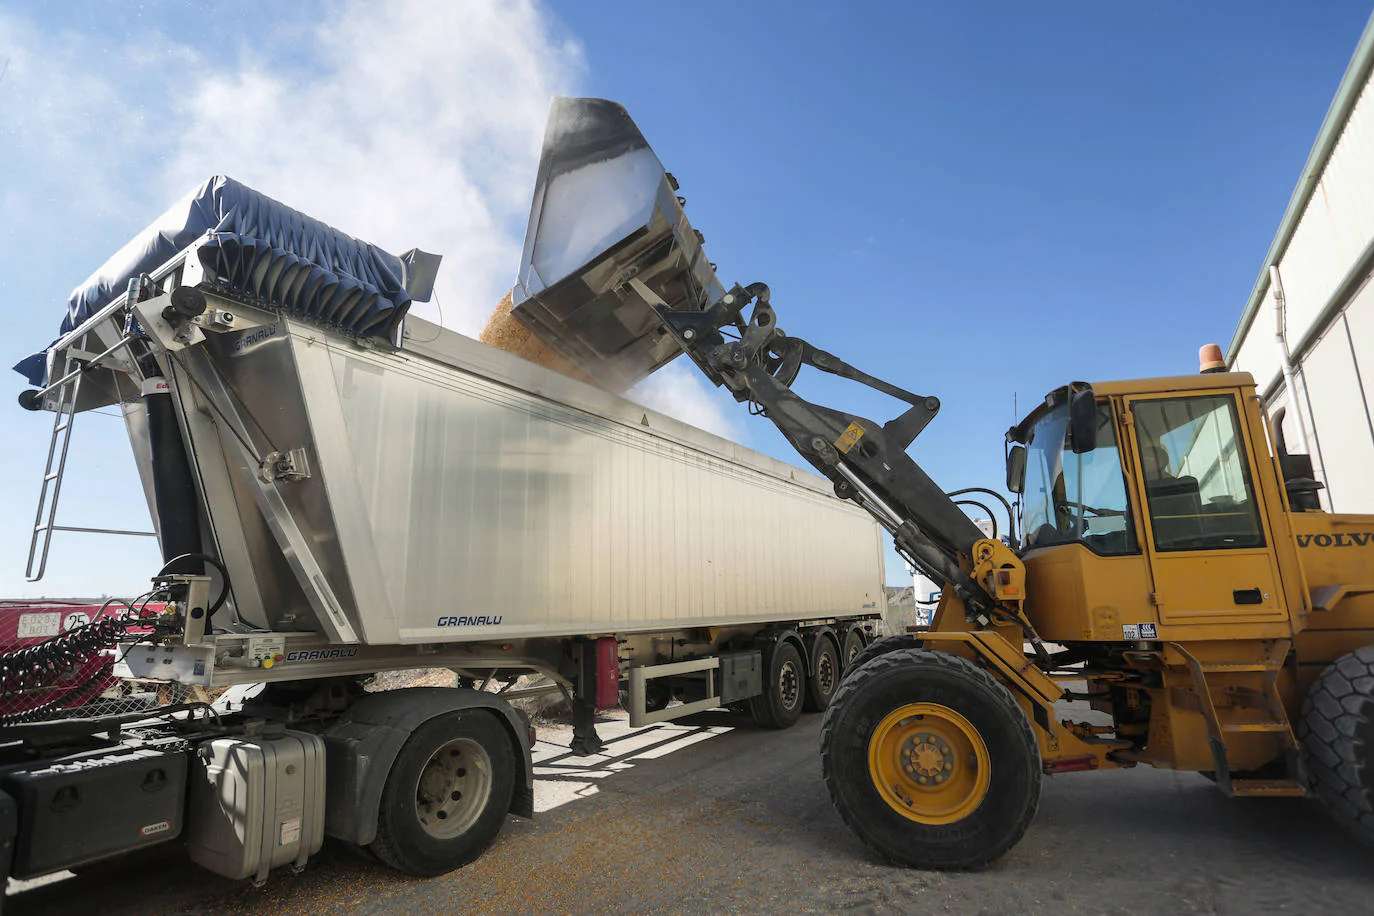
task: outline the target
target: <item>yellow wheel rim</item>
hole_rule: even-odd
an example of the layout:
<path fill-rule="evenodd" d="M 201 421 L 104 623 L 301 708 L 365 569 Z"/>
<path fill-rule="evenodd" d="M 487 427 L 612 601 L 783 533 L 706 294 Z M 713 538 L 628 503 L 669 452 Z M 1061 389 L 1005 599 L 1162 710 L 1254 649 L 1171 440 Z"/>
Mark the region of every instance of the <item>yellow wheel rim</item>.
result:
<path fill-rule="evenodd" d="M 969 816 L 987 796 L 991 774 L 990 757 L 980 733 L 964 716 L 952 709 L 935 703 L 907 704 L 889 713 L 874 730 L 867 745 L 870 776 L 881 797 L 892 809 L 908 819 L 927 825 L 949 824 Z"/>

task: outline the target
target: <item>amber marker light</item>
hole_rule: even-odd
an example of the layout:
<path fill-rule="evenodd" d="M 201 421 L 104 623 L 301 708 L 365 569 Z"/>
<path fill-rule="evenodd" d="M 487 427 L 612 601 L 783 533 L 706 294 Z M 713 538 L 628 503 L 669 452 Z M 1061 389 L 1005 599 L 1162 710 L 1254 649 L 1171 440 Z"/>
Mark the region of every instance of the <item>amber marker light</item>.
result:
<path fill-rule="evenodd" d="M 1202 346 L 1199 350 L 1199 373 L 1206 374 L 1228 371 L 1219 344 L 1212 343 Z"/>

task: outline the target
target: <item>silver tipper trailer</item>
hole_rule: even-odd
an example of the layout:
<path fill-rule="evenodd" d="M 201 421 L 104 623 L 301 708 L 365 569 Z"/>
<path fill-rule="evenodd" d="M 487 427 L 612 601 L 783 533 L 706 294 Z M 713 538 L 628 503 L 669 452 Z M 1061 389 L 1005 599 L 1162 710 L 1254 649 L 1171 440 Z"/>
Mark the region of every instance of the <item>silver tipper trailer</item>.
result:
<path fill-rule="evenodd" d="M 33 383 L 20 404 L 53 413 L 53 432 L 28 561 L 30 578 L 41 577 L 55 531 L 72 530 L 79 506 L 57 505 L 75 417 L 111 405 L 123 412 L 165 562 L 149 594 L 122 603 L 127 609 L 0 656 L 0 826 L 17 830 L 11 875 L 29 877 L 180 837 L 196 861 L 226 876 L 263 880 L 276 865 L 302 866 L 327 835 L 372 848 L 383 861 L 413 873 L 440 874 L 481 854 L 509 812 L 532 816 L 531 726 L 509 697 L 560 691 L 573 706 L 575 753 L 596 753 L 595 710 L 624 704 L 633 726 L 727 705 L 772 728 L 791 725 L 805 708 L 824 709 L 845 665 L 875 633 L 884 599 L 880 530 L 867 514 L 835 498 L 823 479 L 405 313 L 411 300 L 428 298 L 440 259 L 415 250 L 397 259 L 229 180 L 215 177 L 173 208 L 75 291 L 60 338 L 18 367 Z M 103 652 L 129 683 L 162 682 L 200 690 L 265 684 L 232 712 L 192 702 L 93 717 L 63 709 L 64 674 Z M 364 680 L 378 671 L 451 668 L 459 686 L 368 692 Z M 156 796 L 158 806 L 140 805 L 130 786 Z"/>

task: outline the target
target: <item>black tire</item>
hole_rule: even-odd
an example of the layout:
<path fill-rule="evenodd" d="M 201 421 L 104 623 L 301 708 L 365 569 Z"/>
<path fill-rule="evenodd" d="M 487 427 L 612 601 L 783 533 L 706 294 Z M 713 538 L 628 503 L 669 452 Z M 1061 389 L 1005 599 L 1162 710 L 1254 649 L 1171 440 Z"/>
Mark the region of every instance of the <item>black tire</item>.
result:
<path fill-rule="evenodd" d="M 1005 854 L 1023 836 L 1038 808 L 1042 784 L 1041 758 L 1031 725 L 1007 688 L 965 658 L 921 648 L 887 652 L 859 667 L 838 689 L 822 725 L 822 767 L 830 799 L 845 822 L 871 849 L 897 864 L 925 869 L 964 869 L 979 867 Z M 890 757 L 881 743 L 875 748 L 875 760 L 889 758 L 911 777 L 898 775 L 882 787 L 869 762 L 869 745 L 893 734 L 907 736 Z M 945 742 L 940 728 L 961 722 L 967 738 Z M 964 785 L 971 787 L 946 808 L 929 807 L 947 801 L 942 792 L 961 792 Z M 903 713 L 912 704 L 921 704 L 920 712 Z M 904 800 L 904 805 L 885 799 L 884 794 Z M 959 740 L 966 740 L 968 749 L 961 755 Z M 952 786 L 940 787 L 952 777 Z"/>
<path fill-rule="evenodd" d="M 1367 844 L 1374 845 L 1374 646 L 1366 646 L 1344 656 L 1326 669 L 1312 686 L 1304 701 L 1299 732 L 1309 778 L 1316 796 L 1355 837 Z"/>
<path fill-rule="evenodd" d="M 876 640 L 865 647 L 848 663 L 845 669 L 846 678 L 853 672 L 874 658 L 892 651 L 917 648 L 921 648 L 923 642 L 918 634 L 898 634 Z"/>
<path fill-rule="evenodd" d="M 817 637 L 814 643 L 812 666 L 813 670 L 807 680 L 804 707 L 808 712 L 823 712 L 828 706 L 842 678 L 839 652 L 833 639 L 829 636 L 824 634 Z"/>
<path fill-rule="evenodd" d="M 511 804 L 517 763 L 511 739 L 499 721 L 489 712 L 475 710 L 451 713 L 432 719 L 415 730 L 402 748 L 388 774 L 379 809 L 377 835 L 370 848 L 381 861 L 401 871 L 428 877 L 443 874 L 475 860 L 497 836 Z M 452 815 L 440 813 L 452 809 Z"/>
<path fill-rule="evenodd" d="M 667 708 L 673 699 L 673 695 L 670 688 L 651 683 L 646 686 L 646 695 L 645 700 L 646 712 L 655 712 Z M 619 703 L 621 708 L 628 713 L 630 706 L 630 694 L 628 688 L 619 689 Z"/>
<path fill-rule="evenodd" d="M 846 673 L 850 670 L 857 655 L 862 652 L 865 647 L 865 641 L 861 632 L 856 628 L 852 628 L 845 634 L 841 648 L 842 673 Z"/>
<path fill-rule="evenodd" d="M 795 645 L 787 640 L 773 646 L 772 651 L 764 653 L 767 663 L 762 694 L 748 699 L 749 711 L 755 722 L 762 727 L 780 729 L 791 727 L 799 718 L 803 709 L 807 677 L 801 655 Z"/>

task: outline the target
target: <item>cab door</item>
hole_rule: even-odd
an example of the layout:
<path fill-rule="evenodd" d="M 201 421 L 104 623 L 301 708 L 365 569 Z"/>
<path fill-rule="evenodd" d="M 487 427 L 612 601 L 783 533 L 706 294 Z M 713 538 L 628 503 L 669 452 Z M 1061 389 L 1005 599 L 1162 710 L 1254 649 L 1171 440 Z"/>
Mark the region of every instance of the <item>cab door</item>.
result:
<path fill-rule="evenodd" d="M 1136 494 L 1140 507 L 1153 583 L 1152 597 L 1162 627 L 1253 622 L 1281 622 L 1287 617 L 1264 498 L 1253 472 L 1254 443 L 1249 441 L 1234 391 L 1153 395 L 1126 398 Z"/>

